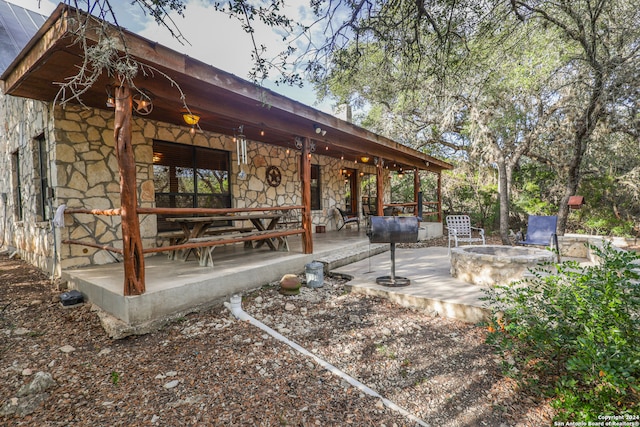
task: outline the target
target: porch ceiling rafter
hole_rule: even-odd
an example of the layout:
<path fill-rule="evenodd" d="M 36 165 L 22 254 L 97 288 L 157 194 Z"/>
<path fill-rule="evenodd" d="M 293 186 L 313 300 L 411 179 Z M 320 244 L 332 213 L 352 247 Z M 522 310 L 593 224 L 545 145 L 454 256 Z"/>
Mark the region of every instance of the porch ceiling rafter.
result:
<path fill-rule="evenodd" d="M 342 156 L 350 160 L 358 159 L 363 155 L 385 159 L 387 164 L 436 172 L 453 168 L 450 164 L 290 99 L 125 30 L 122 39 L 116 38 L 119 43 L 125 43 L 130 55 L 156 72 L 138 76 L 135 83 L 138 88 L 145 88 L 153 94 L 154 110 L 146 118 L 183 126 L 182 114 L 184 107 L 179 91 L 168 79 L 158 74 L 163 73 L 171 78 L 184 94 L 189 109 L 201 116 L 199 125 L 203 130 L 232 135 L 239 126 L 244 125 L 244 134 L 251 140 L 273 145 L 292 148 L 295 137 L 308 138 L 316 143 L 317 153 L 338 158 Z M 68 18 L 71 13 L 61 3 L 36 35 L 0 78 L 4 81 L 4 89 L 6 94 L 52 102 L 58 93 L 59 85 L 53 84 L 75 75 L 84 57 L 80 45 L 73 43 L 74 37 Z M 105 73 L 82 96 L 82 102 L 89 107 L 105 109 L 106 92 L 105 87 L 113 82 Z M 315 124 L 327 131 L 326 137 L 318 137 L 314 129 Z M 88 31 L 89 44 L 97 42 L 97 34 Z"/>

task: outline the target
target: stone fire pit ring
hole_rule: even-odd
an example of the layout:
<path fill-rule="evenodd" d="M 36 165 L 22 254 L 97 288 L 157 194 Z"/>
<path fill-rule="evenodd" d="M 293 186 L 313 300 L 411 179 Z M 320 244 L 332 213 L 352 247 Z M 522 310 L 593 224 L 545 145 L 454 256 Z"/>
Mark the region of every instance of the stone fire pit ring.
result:
<path fill-rule="evenodd" d="M 472 245 L 452 248 L 450 257 L 451 267 L 450 271 L 452 276 L 469 283 L 480 285 L 508 284 L 521 279 L 526 272 L 541 263 L 554 261 L 554 253 L 548 250 L 530 247 L 498 245 Z"/>

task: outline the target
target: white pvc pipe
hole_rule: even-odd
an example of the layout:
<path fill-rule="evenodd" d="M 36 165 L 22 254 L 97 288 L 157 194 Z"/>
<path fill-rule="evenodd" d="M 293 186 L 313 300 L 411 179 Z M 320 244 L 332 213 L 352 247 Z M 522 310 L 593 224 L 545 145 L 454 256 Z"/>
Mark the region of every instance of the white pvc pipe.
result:
<path fill-rule="evenodd" d="M 261 329 L 280 341 L 288 345 L 302 354 L 311 358 L 318 364 L 332 373 L 340 377 L 356 388 L 369 395 L 380 399 L 385 406 L 401 414 L 413 422 L 420 426 L 429 427 L 429 424 L 421 420 L 393 402 L 383 397 L 374 390 L 327 362 L 321 359 L 296 343 L 292 341 L 250 315 L 243 310 L 241 303 L 242 298 L 238 295 L 232 295 L 229 303 L 225 302 L 224 304 L 237 319 L 248 322 Z"/>

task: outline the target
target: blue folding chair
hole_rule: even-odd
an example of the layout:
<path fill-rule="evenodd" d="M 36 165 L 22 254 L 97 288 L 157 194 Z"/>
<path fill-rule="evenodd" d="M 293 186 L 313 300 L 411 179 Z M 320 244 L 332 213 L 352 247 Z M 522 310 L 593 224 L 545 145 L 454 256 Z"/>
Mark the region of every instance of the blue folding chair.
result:
<path fill-rule="evenodd" d="M 527 232 L 525 236 L 525 240 L 519 241 L 516 244 L 523 245 L 530 245 L 550 247 L 555 248 L 558 262 L 560 262 L 560 251 L 556 232 L 557 224 L 557 216 L 544 216 L 530 215 L 528 221 Z"/>

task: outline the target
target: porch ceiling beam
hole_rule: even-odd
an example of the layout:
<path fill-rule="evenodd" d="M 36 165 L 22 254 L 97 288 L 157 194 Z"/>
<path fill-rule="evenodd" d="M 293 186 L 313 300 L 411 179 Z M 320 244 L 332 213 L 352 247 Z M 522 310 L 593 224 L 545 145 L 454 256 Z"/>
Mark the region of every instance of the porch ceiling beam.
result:
<path fill-rule="evenodd" d="M 332 127 L 324 140 L 318 139 L 313 127 L 314 121 L 304 121 L 275 106 L 266 106 L 258 105 L 252 101 L 232 99 L 218 92 L 214 93 L 203 91 L 198 92 L 191 89 L 190 84 L 182 88 L 187 94 L 188 104 L 191 109 L 201 115 L 201 127 L 207 130 L 207 116 L 215 116 L 218 120 L 222 119 L 235 124 L 234 128 L 243 125 L 265 130 L 266 134 L 275 134 L 282 135 L 281 142 L 292 142 L 296 136 L 306 137 L 322 145 L 327 144 L 336 152 L 348 153 L 352 156 L 358 157 L 365 154 L 370 157 L 379 157 L 389 159 L 406 166 L 416 167 L 420 169 L 436 171 L 448 167 L 446 163 L 435 162 L 430 157 L 417 157 L 409 148 L 397 143 L 392 146 L 371 142 L 359 138 L 347 132 Z M 155 94 L 168 102 L 171 96 L 175 96 L 170 87 L 157 87 Z M 180 116 L 180 111 L 175 111 L 176 117 Z M 257 136 L 254 140 L 261 141 L 261 137 Z M 212 98 L 217 101 L 211 103 Z M 339 153 L 334 156 L 339 158 Z"/>

